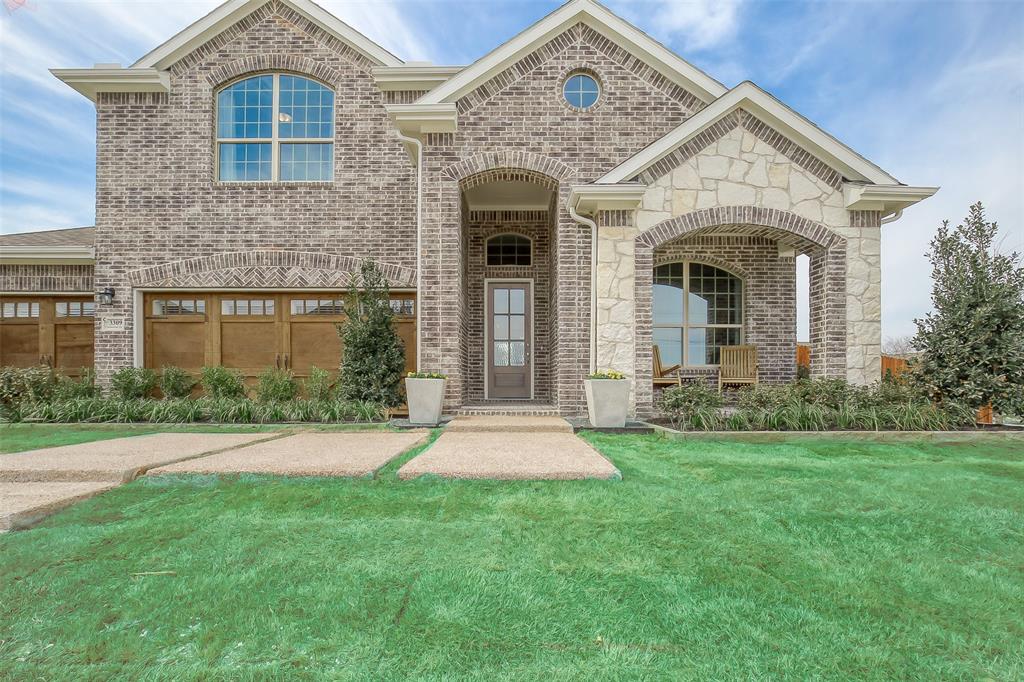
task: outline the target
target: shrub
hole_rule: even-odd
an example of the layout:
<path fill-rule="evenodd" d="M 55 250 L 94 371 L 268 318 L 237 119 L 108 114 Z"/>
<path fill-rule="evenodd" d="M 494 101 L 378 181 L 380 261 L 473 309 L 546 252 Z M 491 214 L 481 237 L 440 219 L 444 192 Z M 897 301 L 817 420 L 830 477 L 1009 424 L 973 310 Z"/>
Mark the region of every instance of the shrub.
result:
<path fill-rule="evenodd" d="M 711 430 L 718 428 L 720 421 L 719 410 L 723 403 L 722 395 L 702 381 L 695 381 L 663 390 L 659 403 L 659 408 L 671 421 L 676 428 L 685 430 L 689 428 Z"/>
<path fill-rule="evenodd" d="M 436 372 L 431 372 L 411 371 L 407 373 L 407 378 L 422 379 L 446 379 L 448 375 Z"/>
<path fill-rule="evenodd" d="M 160 384 L 161 391 L 165 399 L 176 399 L 189 397 L 197 383 L 194 377 L 184 370 L 180 368 L 172 366 L 164 366 L 161 371 Z"/>
<path fill-rule="evenodd" d="M 4 367 L 0 368 L 0 404 L 10 408 L 26 402 L 44 401 L 51 397 L 56 383 L 54 372 L 48 367 L 41 365 L 27 368 Z"/>
<path fill-rule="evenodd" d="M 404 345 L 395 328 L 386 279 L 377 265 L 371 260 L 365 260 L 359 272 L 352 277 L 345 303 L 345 320 L 337 326 L 342 345 L 342 357 L 339 394 L 343 399 L 376 402 L 392 408 L 402 403 L 401 380 L 405 365 Z"/>
<path fill-rule="evenodd" d="M 293 374 L 290 370 L 268 368 L 259 375 L 256 390 L 257 401 L 264 404 L 284 402 L 292 400 L 297 396 L 298 387 Z"/>
<path fill-rule="evenodd" d="M 319 402 L 330 400 L 334 390 L 334 384 L 328 371 L 312 366 L 310 369 L 309 377 L 304 381 L 304 387 L 306 396 L 310 401 Z"/>
<path fill-rule="evenodd" d="M 201 371 L 201 384 L 206 396 L 214 399 L 229 398 L 244 398 L 246 394 L 245 386 L 242 374 L 238 371 L 219 366 L 203 367 Z"/>
<path fill-rule="evenodd" d="M 58 377 L 52 395 L 52 400 L 70 400 L 101 397 L 99 388 L 95 383 L 95 371 L 90 368 L 82 368 L 78 379 L 64 376 Z"/>
<path fill-rule="evenodd" d="M 1004 414 L 1024 414 L 1024 302 L 1024 265 L 1019 253 L 1001 253 L 997 244 L 998 226 L 987 221 L 981 202 L 971 206 L 966 221 L 951 230 L 948 221 L 943 223 L 932 241 L 927 255 L 932 265 L 932 312 L 916 322 L 919 331 L 912 344 L 921 354 L 914 364 L 913 376 L 933 400 L 940 403 L 960 403 L 976 409 L 989 404 Z"/>
<path fill-rule="evenodd" d="M 155 372 L 148 368 L 124 367 L 111 374 L 111 389 L 114 395 L 126 401 L 128 400 L 146 398 L 151 394 L 157 383 L 157 378 Z"/>
<path fill-rule="evenodd" d="M 597 371 L 588 375 L 587 379 L 600 380 L 623 380 L 627 377 L 623 373 L 613 370 L 607 370 L 605 371 Z"/>

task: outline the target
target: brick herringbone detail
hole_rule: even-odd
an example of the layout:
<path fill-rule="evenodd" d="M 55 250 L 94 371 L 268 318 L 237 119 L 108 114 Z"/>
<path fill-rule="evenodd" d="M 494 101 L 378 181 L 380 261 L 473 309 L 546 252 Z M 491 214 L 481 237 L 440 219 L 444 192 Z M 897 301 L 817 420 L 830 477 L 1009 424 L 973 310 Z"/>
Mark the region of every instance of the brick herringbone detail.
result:
<path fill-rule="evenodd" d="M 346 287 L 352 273 L 357 272 L 364 259 L 328 254 L 288 251 L 257 250 L 253 251 L 223 253 L 148 267 L 128 273 L 128 280 L 133 286 L 190 287 Z M 392 286 L 415 286 L 416 278 L 414 269 L 377 262 Z"/>

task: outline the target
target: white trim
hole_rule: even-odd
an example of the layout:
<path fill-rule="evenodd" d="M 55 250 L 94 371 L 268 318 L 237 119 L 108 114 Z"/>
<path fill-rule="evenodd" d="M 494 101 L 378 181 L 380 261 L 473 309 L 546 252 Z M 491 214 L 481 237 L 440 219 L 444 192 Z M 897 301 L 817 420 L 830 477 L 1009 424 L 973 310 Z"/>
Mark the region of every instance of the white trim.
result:
<path fill-rule="evenodd" d="M 417 103 L 431 103 L 454 102 L 520 59 L 577 23 L 583 23 L 608 38 L 705 102 L 709 102 L 725 93 L 727 88 L 650 37 L 593 0 L 571 0 L 559 8 L 469 66 L 446 82 L 420 98 Z"/>
<path fill-rule="evenodd" d="M 372 74 L 378 87 L 382 91 L 428 91 L 445 82 L 465 68 L 461 66 L 441 66 L 408 64 L 400 66 L 384 66 L 372 68 Z"/>
<path fill-rule="evenodd" d="M 624 210 L 635 209 L 639 207 L 648 188 L 644 184 L 634 183 L 621 183 L 623 184 L 589 185 L 575 185 L 570 188 L 569 204 L 580 212 L 595 215 L 598 210 Z"/>
<path fill-rule="evenodd" d="M 95 247 L 89 246 L 23 245 L 0 246 L 0 264 L 33 264 L 51 263 L 58 264 L 91 264 L 95 262 Z"/>
<path fill-rule="evenodd" d="M 625 182 L 641 173 L 724 116 L 740 108 L 747 110 L 806 148 L 848 178 L 874 184 L 899 185 L 899 181 L 751 82 L 745 81 L 696 114 L 672 131 L 615 168 L 598 180 L 596 184 L 613 184 Z"/>
<path fill-rule="evenodd" d="M 51 74 L 95 103 L 98 92 L 157 92 L 170 93 L 169 72 L 148 68 L 134 68 L 126 69 L 119 67 L 114 68 L 110 67 L 59 69 L 50 69 Z"/>
<path fill-rule="evenodd" d="M 489 393 L 489 352 L 492 341 L 489 337 L 491 297 L 489 293 L 489 285 L 493 283 L 530 283 L 530 337 L 529 342 L 530 364 L 530 394 L 528 398 L 501 398 L 501 400 L 535 400 L 535 356 L 534 347 L 536 338 L 535 329 L 535 285 L 534 278 L 485 278 L 483 290 L 484 304 L 484 336 L 483 343 L 484 347 L 483 368 L 484 390 L 484 400 L 490 400 Z"/>
<path fill-rule="evenodd" d="M 865 185 L 853 183 L 844 183 L 843 189 L 844 205 L 848 210 L 878 210 L 884 215 L 888 215 L 901 212 L 906 208 L 934 195 L 941 188 L 937 187 L 915 187 L 899 185 Z"/>
<path fill-rule="evenodd" d="M 131 68 L 148 67 L 166 69 L 183 57 L 218 35 L 231 26 L 265 5 L 270 0 L 229 0 L 212 11 L 139 59 Z M 333 15 L 309 0 L 279 0 L 284 4 L 348 45 L 379 66 L 398 66 L 404 63 L 400 59 Z"/>
<path fill-rule="evenodd" d="M 133 324 L 133 347 L 132 351 L 133 359 L 133 366 L 137 368 L 145 367 L 145 351 L 144 347 L 145 331 L 144 291 L 140 289 L 134 289 L 133 294 L 132 314 Z"/>
<path fill-rule="evenodd" d="M 397 104 L 385 105 L 385 110 L 402 135 L 409 137 L 418 137 L 428 133 L 451 133 L 457 130 L 458 113 L 455 103 L 444 103 L 440 104 Z"/>

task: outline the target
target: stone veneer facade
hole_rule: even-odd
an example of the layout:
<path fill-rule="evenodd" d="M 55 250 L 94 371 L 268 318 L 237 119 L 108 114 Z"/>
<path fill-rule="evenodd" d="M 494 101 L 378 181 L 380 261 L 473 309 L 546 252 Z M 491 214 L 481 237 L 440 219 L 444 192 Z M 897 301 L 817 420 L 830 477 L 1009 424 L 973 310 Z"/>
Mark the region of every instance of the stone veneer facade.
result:
<path fill-rule="evenodd" d="M 171 94 L 101 93 L 97 99 L 97 214 L 95 283 L 90 266 L 0 266 L 3 291 L 82 291 L 113 287 L 119 294 L 99 315 L 125 317 L 125 331 L 96 331 L 97 368 L 100 378 L 133 361 L 132 292 L 139 288 L 339 288 L 368 256 L 382 263 L 394 287 L 420 287 L 421 368 L 449 374 L 447 408 L 483 400 L 483 281 L 496 276 L 534 279 L 536 396 L 567 415 L 585 412 L 583 380 L 591 364 L 591 301 L 596 293 L 595 364 L 634 376 L 637 413 L 653 410 L 651 379 L 651 281 L 653 266 L 675 260 L 698 260 L 728 269 L 745 279 L 745 339 L 759 348 L 764 380 L 782 382 L 793 378 L 796 334 L 795 255 L 810 258 L 812 373 L 864 383 L 880 377 L 880 214 L 845 210 L 840 173 L 744 110 L 730 113 L 631 180 L 648 186 L 639 209 L 598 212 L 596 271 L 592 270 L 592 233 L 567 213 L 570 186 L 593 182 L 703 109 L 706 104 L 582 22 L 572 26 L 459 99 L 457 133 L 424 134 L 420 270 L 417 274 L 416 173 L 385 112 L 385 104 L 414 102 L 423 92 L 380 92 L 366 58 L 286 6 L 273 0 L 170 67 Z M 336 92 L 334 181 L 293 183 L 220 183 L 215 180 L 215 91 L 240 76 L 277 70 L 306 75 L 329 85 Z M 547 211 L 471 212 L 463 192 L 482 183 L 511 181 L 541 184 L 552 196 Z M 535 260 L 529 268 L 488 268 L 483 261 L 487 237 L 510 231 L 533 239 Z M 566 105 L 560 91 L 567 74 L 586 70 L 601 83 L 601 98 L 585 112 Z"/>

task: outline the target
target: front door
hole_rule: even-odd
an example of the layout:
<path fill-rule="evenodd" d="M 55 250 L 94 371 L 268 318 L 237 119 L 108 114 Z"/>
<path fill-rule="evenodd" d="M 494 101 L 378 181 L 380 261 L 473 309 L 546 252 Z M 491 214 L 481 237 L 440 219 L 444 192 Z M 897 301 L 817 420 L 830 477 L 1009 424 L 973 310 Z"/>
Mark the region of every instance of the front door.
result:
<path fill-rule="evenodd" d="M 487 353 L 487 398 L 492 399 L 528 399 L 532 397 L 532 285 L 528 282 L 488 282 L 487 287 Z"/>

